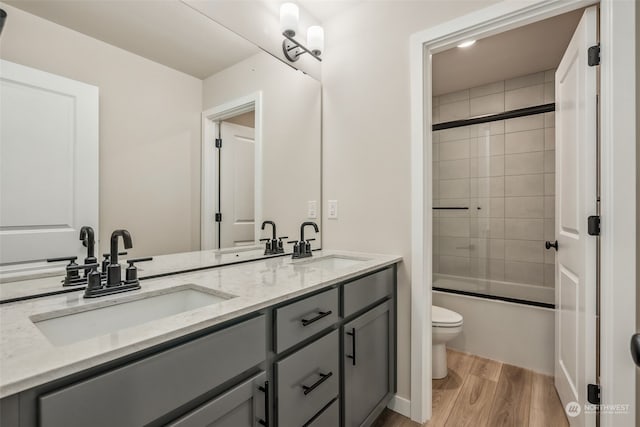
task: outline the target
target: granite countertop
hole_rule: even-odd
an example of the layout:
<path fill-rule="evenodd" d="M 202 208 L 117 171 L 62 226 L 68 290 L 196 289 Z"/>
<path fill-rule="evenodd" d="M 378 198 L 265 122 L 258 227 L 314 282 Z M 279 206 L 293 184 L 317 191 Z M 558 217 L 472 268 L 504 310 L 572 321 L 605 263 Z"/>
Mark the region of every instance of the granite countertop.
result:
<path fill-rule="evenodd" d="M 154 256 L 152 261 L 142 262 L 136 265 L 138 269 L 138 276 L 142 279 L 170 273 L 187 271 L 222 266 L 251 261 L 267 257 L 275 256 L 264 256 L 264 247 L 260 246 L 199 251 Z M 22 280 L 3 281 L 0 276 L 0 302 L 11 301 L 19 299 L 49 295 L 83 289 L 86 285 L 62 287 L 65 263 L 61 263 L 57 272 L 45 274 L 36 274 L 31 277 L 27 276 Z M 119 262 L 123 269 L 127 266 L 126 257 L 121 257 Z"/>
<path fill-rule="evenodd" d="M 313 258 L 293 261 L 289 256 L 269 258 L 211 269 L 144 280 L 140 290 L 93 299 L 84 299 L 81 291 L 4 304 L 0 306 L 0 398 L 5 397 L 127 355 L 270 306 L 401 261 L 399 256 L 323 250 L 315 252 Z M 234 297 L 217 303 L 69 344 L 53 345 L 34 322 L 176 291 L 188 287 Z M 326 256 L 338 256 L 358 259 L 360 263 L 335 269 L 314 265 L 313 261 Z"/>

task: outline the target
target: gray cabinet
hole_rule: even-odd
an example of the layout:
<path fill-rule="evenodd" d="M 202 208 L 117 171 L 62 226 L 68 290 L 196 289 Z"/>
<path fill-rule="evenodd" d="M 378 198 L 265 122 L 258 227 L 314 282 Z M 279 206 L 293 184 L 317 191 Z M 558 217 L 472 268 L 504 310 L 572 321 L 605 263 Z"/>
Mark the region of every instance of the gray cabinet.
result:
<path fill-rule="evenodd" d="M 292 354 L 276 363 L 278 422 L 278 427 L 298 427 L 304 425 L 334 399 L 339 395 L 339 336 L 338 329 L 334 331 Z"/>
<path fill-rule="evenodd" d="M 175 427 L 256 427 L 267 424 L 266 418 L 267 414 L 266 405 L 269 405 L 266 378 L 266 373 L 262 372 L 201 406 L 172 423 L 168 426 Z"/>
<path fill-rule="evenodd" d="M 344 325 L 343 332 L 344 353 L 343 357 L 344 367 L 344 410 L 345 418 L 344 427 L 357 427 L 370 425 L 386 405 L 393 392 L 393 374 L 392 369 L 393 351 L 391 343 L 393 323 L 391 317 L 392 310 L 391 301 L 379 305 Z"/>
<path fill-rule="evenodd" d="M 339 401 L 340 400 L 336 399 L 312 419 L 310 421 L 303 425 L 303 427 L 336 427 L 340 425 L 340 414 Z"/>
<path fill-rule="evenodd" d="M 308 338 L 315 334 L 320 332 L 335 324 L 339 320 L 338 313 L 338 289 L 335 288 L 284 306 L 279 308 L 275 309 L 276 329 L 275 333 L 276 351 L 279 353 Z"/>
<path fill-rule="evenodd" d="M 268 425 L 282 427 L 351 427 L 370 426 L 386 405 L 395 391 L 395 283 L 396 267 L 392 266 L 302 298 L 265 309 L 244 321 L 231 323 L 226 327 L 190 340 L 166 345 L 154 352 L 95 368 L 0 400 L 0 424 L 23 427 L 123 427 L 149 425 L 232 427 L 258 427 Z"/>
<path fill-rule="evenodd" d="M 389 268 L 363 277 L 343 285 L 344 311 L 344 318 L 348 317 L 355 313 L 392 295 L 395 281 L 395 268 Z"/>
<path fill-rule="evenodd" d="M 266 321 L 263 315 L 164 351 L 105 373 L 43 395 L 39 397 L 40 427 L 113 427 L 138 427 L 152 422 L 264 361 L 266 357 Z"/>

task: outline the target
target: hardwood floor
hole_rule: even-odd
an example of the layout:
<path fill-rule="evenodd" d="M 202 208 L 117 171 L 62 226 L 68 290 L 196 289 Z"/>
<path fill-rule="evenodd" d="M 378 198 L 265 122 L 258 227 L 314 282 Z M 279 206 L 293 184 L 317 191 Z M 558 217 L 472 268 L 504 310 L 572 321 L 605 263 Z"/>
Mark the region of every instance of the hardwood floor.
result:
<path fill-rule="evenodd" d="M 558 396 L 554 387 L 552 378 L 535 372 L 472 355 L 449 350 L 447 354 L 449 374 L 445 379 L 433 381 L 433 416 L 424 427 L 559 427 L 569 427 L 568 422 Z M 422 427 L 407 418 L 390 410 L 385 410 L 374 424 L 374 427 Z"/>

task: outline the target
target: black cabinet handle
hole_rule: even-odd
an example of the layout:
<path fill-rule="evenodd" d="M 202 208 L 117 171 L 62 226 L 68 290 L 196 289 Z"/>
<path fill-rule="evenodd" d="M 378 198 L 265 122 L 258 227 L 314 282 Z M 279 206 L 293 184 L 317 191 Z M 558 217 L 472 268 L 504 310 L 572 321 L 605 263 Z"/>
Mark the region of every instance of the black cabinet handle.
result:
<path fill-rule="evenodd" d="M 547 241 L 545 243 L 545 248 L 548 250 L 552 248 L 553 247 L 557 252 L 558 250 L 558 242 L 557 240 L 553 242 Z"/>
<path fill-rule="evenodd" d="M 310 386 L 306 386 L 304 385 L 302 386 L 304 395 L 307 395 L 332 376 L 334 374 L 331 372 L 326 373 L 328 374 L 324 374 L 320 373 L 321 378 L 320 379 Z"/>
<path fill-rule="evenodd" d="M 640 367 L 640 333 L 637 333 L 632 336 L 631 341 L 631 353 L 634 361 L 637 367 Z"/>
<path fill-rule="evenodd" d="M 257 387 L 259 388 L 257 389 L 265 394 L 264 403 L 265 420 L 261 419 L 258 419 L 258 423 L 263 426 L 268 427 L 269 419 L 269 381 L 265 381 L 264 386 Z"/>
<path fill-rule="evenodd" d="M 302 324 L 302 326 L 307 326 L 323 318 L 332 314 L 331 310 L 327 311 L 319 311 L 317 316 L 314 317 L 310 319 L 303 319 L 301 320 Z"/>
<path fill-rule="evenodd" d="M 352 365 L 356 367 L 356 332 L 355 328 L 352 328 L 351 332 L 346 332 L 346 334 L 352 337 L 352 353 L 351 355 L 347 355 L 346 357 L 352 359 Z"/>

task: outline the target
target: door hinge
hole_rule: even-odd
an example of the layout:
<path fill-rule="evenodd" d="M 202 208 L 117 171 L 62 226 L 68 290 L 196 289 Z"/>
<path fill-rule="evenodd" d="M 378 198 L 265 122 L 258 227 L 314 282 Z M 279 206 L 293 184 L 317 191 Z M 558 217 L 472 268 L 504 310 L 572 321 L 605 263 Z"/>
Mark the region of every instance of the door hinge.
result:
<path fill-rule="evenodd" d="M 589 66 L 593 66 L 600 65 L 600 45 L 598 44 L 599 45 L 595 45 L 588 48 L 588 64 Z"/>
<path fill-rule="evenodd" d="M 592 236 L 599 236 L 600 234 L 600 216 L 589 216 L 588 219 L 588 234 Z"/>
<path fill-rule="evenodd" d="M 222 146 L 222 139 L 220 138 L 216 138 L 215 141 L 215 147 L 217 148 L 221 148 Z"/>
<path fill-rule="evenodd" d="M 587 394 L 587 398 L 588 402 L 595 405 L 599 405 L 601 402 L 600 395 L 601 397 L 601 390 L 600 385 L 596 384 L 588 384 Z"/>
<path fill-rule="evenodd" d="M 222 214 L 220 213 L 215 213 L 215 222 L 222 222 Z"/>

